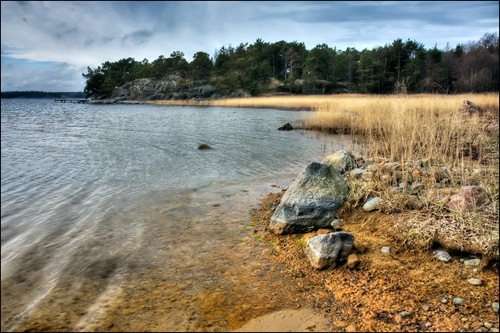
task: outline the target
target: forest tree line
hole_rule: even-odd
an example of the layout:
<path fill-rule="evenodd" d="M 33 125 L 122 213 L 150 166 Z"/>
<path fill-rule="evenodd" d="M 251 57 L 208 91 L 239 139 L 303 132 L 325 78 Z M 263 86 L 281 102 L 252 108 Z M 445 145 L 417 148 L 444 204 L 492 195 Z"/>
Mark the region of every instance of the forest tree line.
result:
<path fill-rule="evenodd" d="M 441 93 L 445 94 L 499 92 L 499 41 L 497 33 L 487 33 L 477 41 L 472 41 L 442 50 L 435 47 L 427 49 L 418 41 L 396 39 L 390 44 L 360 51 L 349 47 L 342 51 L 322 43 L 308 51 L 304 43 L 283 41 L 268 43 L 259 38 L 253 44 L 243 43 L 237 46 L 223 46 L 211 56 L 205 52 L 196 52 L 189 63 L 181 51 L 175 51 L 167 58 L 162 55 L 152 62 L 147 59 L 140 61 L 130 58 L 112 62 L 106 61 L 96 68 L 87 67 L 87 73 L 81 73 L 86 80 L 85 93 L 87 97 L 102 98 L 110 97 L 114 89 L 136 79 L 150 78 L 159 79 L 174 77 L 189 85 L 212 84 L 220 96 L 228 95 L 239 90 L 255 96 L 268 92 L 271 85 L 278 91 L 299 94 L 363 93 L 378 94 L 403 93 Z"/>

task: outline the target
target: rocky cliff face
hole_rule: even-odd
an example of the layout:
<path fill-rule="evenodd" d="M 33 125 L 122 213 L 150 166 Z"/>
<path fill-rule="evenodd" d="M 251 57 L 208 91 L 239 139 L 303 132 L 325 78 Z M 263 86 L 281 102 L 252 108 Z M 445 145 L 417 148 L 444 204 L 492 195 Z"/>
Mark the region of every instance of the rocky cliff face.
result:
<path fill-rule="evenodd" d="M 117 88 L 113 92 L 111 99 L 112 101 L 117 102 L 125 100 L 160 100 L 177 99 L 210 98 L 215 92 L 215 87 L 209 84 L 198 84 L 190 82 L 186 82 L 182 79 L 177 77 L 168 77 L 170 78 L 158 79 L 158 80 L 147 78 L 135 80 Z"/>

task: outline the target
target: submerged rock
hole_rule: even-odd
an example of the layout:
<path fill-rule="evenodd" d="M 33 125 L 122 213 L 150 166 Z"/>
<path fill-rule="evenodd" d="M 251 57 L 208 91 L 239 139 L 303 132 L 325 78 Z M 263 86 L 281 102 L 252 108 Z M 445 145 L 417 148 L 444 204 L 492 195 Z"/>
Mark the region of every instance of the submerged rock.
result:
<path fill-rule="evenodd" d="M 209 144 L 202 143 L 204 144 L 200 144 L 198 147 L 199 150 L 213 149 L 212 148 Z"/>
<path fill-rule="evenodd" d="M 290 123 L 286 123 L 286 124 L 278 128 L 278 130 L 287 130 L 285 131 L 293 130 L 293 128 L 291 124 Z"/>

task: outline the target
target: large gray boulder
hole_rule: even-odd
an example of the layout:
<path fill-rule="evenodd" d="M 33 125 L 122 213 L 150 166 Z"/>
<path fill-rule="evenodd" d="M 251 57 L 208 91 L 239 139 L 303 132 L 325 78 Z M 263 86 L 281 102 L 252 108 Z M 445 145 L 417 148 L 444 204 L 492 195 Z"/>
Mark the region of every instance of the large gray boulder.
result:
<path fill-rule="evenodd" d="M 309 164 L 288 188 L 282 198 L 280 203 L 272 215 L 269 229 L 276 234 L 282 234 L 306 232 L 321 228 L 329 228 L 332 222 L 336 217 L 336 212 L 342 207 L 349 193 L 349 188 L 341 174 L 335 169 L 320 163 L 314 162 Z"/>
<path fill-rule="evenodd" d="M 306 255 L 311 265 L 316 269 L 323 269 L 335 264 L 338 261 L 347 259 L 353 250 L 354 242 L 354 238 L 350 233 L 344 232 L 331 232 L 333 233 L 318 235 L 310 238 L 307 243 L 305 250 Z"/>

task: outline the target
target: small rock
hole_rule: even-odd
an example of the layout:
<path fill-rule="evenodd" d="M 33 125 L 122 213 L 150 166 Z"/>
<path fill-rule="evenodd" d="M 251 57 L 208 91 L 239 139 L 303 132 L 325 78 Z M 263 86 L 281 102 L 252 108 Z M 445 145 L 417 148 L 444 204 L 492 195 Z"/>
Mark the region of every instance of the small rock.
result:
<path fill-rule="evenodd" d="M 340 229 L 343 224 L 343 219 L 334 219 L 331 223 L 331 225 L 333 228 L 335 230 Z"/>
<path fill-rule="evenodd" d="M 338 260 L 345 260 L 353 250 L 354 238 L 350 233 L 342 232 L 332 232 L 327 234 L 317 235 L 308 239 L 305 251 L 307 257 L 314 268 L 319 270 L 334 264 Z"/>
<path fill-rule="evenodd" d="M 207 144 L 203 143 L 204 144 L 200 144 L 198 147 L 199 150 L 202 150 L 211 149 L 211 146 Z"/>
<path fill-rule="evenodd" d="M 463 261 L 464 265 L 469 266 L 475 266 L 479 265 L 480 261 L 480 259 L 471 259 L 469 260 L 465 260 Z"/>
<path fill-rule="evenodd" d="M 486 327 L 488 329 L 492 328 L 493 326 L 493 324 L 488 322 L 484 322 L 483 324 L 485 328 Z"/>
<path fill-rule="evenodd" d="M 364 246 L 360 245 L 356 246 L 355 248 L 357 252 L 357 253 L 362 254 L 366 253 L 368 250 L 368 248 Z"/>
<path fill-rule="evenodd" d="M 414 314 L 406 311 L 403 311 L 397 314 L 403 319 L 411 318 L 413 315 Z"/>
<path fill-rule="evenodd" d="M 389 191 L 392 193 L 397 193 L 402 192 L 402 188 L 398 187 L 391 186 L 393 187 L 389 187 Z"/>
<path fill-rule="evenodd" d="M 345 149 L 341 149 L 333 154 L 326 156 L 321 162 L 321 164 L 325 164 L 335 169 L 340 173 L 343 174 L 356 168 L 357 166 L 356 159 L 353 154 L 349 151 Z"/>
<path fill-rule="evenodd" d="M 454 297 L 452 301 L 454 305 L 464 305 L 466 302 L 466 300 L 462 298 L 458 297 Z"/>
<path fill-rule="evenodd" d="M 445 304 L 448 303 L 448 297 L 446 296 L 444 296 L 441 301 L 441 303 Z"/>
<path fill-rule="evenodd" d="M 448 262 L 451 258 L 451 256 L 445 251 L 441 250 L 437 250 L 433 252 L 434 255 L 438 260 Z"/>
<path fill-rule="evenodd" d="M 286 131 L 293 130 L 293 126 L 289 123 L 286 123 L 286 124 L 278 128 L 278 130 L 284 130 Z"/>
<path fill-rule="evenodd" d="M 481 285 L 482 283 L 483 282 L 479 279 L 475 278 L 471 278 L 467 280 L 468 283 L 472 285 Z"/>
<path fill-rule="evenodd" d="M 347 259 L 347 267 L 351 269 L 353 269 L 357 267 L 359 265 L 360 261 L 357 255 L 355 254 L 350 254 Z"/>
<path fill-rule="evenodd" d="M 426 322 L 425 325 L 426 328 L 429 328 L 433 325 L 429 322 Z"/>
<path fill-rule="evenodd" d="M 363 205 L 363 210 L 367 212 L 372 211 L 378 209 L 381 199 L 378 197 L 374 197 L 370 199 Z"/>
<path fill-rule="evenodd" d="M 365 172 L 365 170 L 360 168 L 356 168 L 352 170 L 349 173 L 353 178 L 360 179 Z"/>
<path fill-rule="evenodd" d="M 499 302 L 492 302 L 492 306 L 494 310 L 494 311 L 498 313 L 499 311 Z"/>
<path fill-rule="evenodd" d="M 451 196 L 448 204 L 448 208 L 452 211 L 470 210 L 474 208 L 479 208 L 489 203 L 489 199 L 487 194 L 485 190 L 479 186 L 464 186 L 460 189 L 460 193 Z"/>
<path fill-rule="evenodd" d="M 390 247 L 388 246 L 384 246 L 382 247 L 381 248 L 381 252 L 385 254 L 390 254 Z"/>
<path fill-rule="evenodd" d="M 488 330 L 491 332 L 499 332 L 499 328 L 497 327 L 493 327 Z"/>
<path fill-rule="evenodd" d="M 429 311 L 430 307 L 430 305 L 426 303 L 426 304 L 423 305 L 422 308 L 424 311 Z"/>
<path fill-rule="evenodd" d="M 408 208 L 412 210 L 419 210 L 423 208 L 423 205 L 416 195 L 410 195 L 405 205 Z"/>
<path fill-rule="evenodd" d="M 420 193 L 424 190 L 425 190 L 426 186 L 423 184 L 419 182 L 415 182 L 410 185 L 409 193 L 412 194 L 416 195 Z"/>
<path fill-rule="evenodd" d="M 373 174 L 373 173 L 369 171 L 366 171 L 362 174 L 361 179 L 368 182 L 372 180 Z"/>

